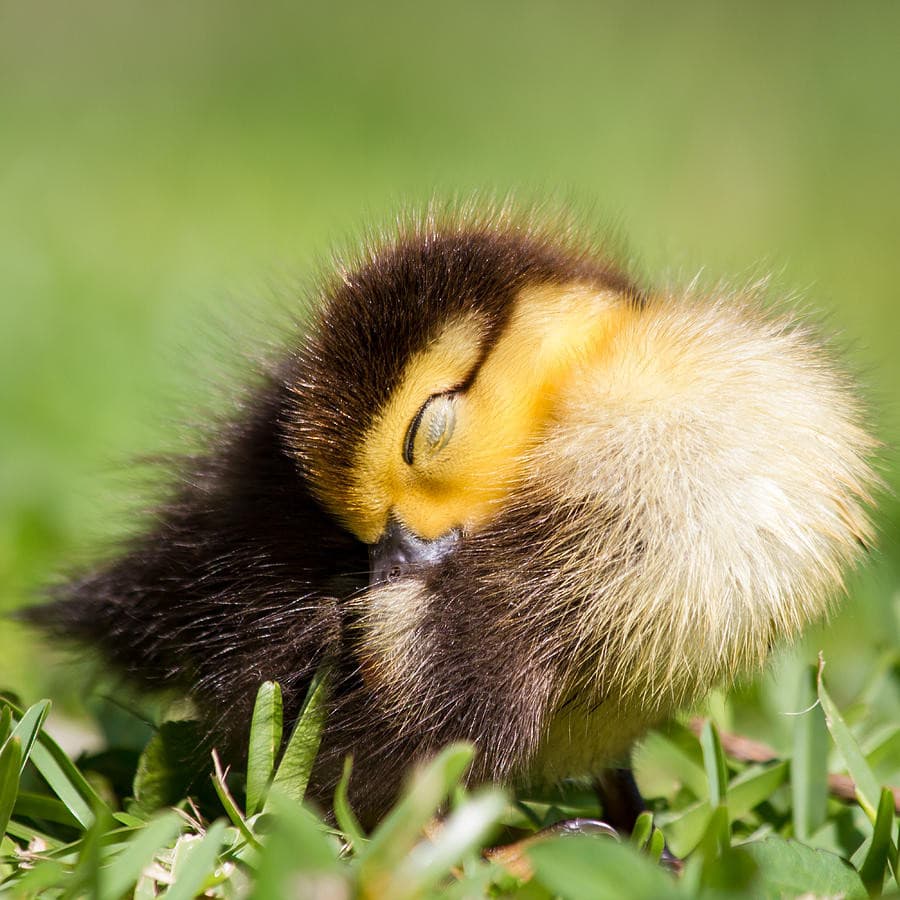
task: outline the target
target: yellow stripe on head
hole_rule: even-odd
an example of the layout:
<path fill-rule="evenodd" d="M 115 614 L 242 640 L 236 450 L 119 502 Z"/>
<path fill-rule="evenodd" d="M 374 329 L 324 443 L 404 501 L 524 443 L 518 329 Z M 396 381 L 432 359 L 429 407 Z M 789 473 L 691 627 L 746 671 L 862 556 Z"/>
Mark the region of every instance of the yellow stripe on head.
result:
<path fill-rule="evenodd" d="M 365 543 L 373 543 L 383 531 L 392 508 L 397 506 L 399 499 L 415 490 L 417 477 L 403 458 L 403 448 L 409 425 L 430 395 L 451 390 L 460 385 L 469 374 L 480 356 L 485 329 L 479 317 L 471 315 L 450 323 L 430 346 L 413 357 L 407 365 L 400 385 L 364 437 L 356 459 L 351 484 L 341 487 L 336 503 L 332 504 L 334 513 Z"/>

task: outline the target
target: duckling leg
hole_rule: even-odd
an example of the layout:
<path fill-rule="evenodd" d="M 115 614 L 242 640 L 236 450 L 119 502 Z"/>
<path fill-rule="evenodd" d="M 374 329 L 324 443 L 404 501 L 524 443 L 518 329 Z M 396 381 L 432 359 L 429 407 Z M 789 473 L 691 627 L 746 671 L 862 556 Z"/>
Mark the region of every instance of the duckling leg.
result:
<path fill-rule="evenodd" d="M 595 780 L 594 787 L 603 805 L 604 819 L 617 831 L 629 834 L 633 831 L 638 816 L 647 809 L 633 776 L 632 770 L 628 768 L 615 768 L 606 770 Z"/>
<path fill-rule="evenodd" d="M 631 834 L 638 818 L 647 808 L 630 768 L 615 768 L 606 770 L 594 781 L 594 787 L 603 806 L 604 820 L 617 832 Z M 661 863 L 674 871 L 681 871 L 683 861 L 677 857 L 665 846 L 661 858 Z"/>

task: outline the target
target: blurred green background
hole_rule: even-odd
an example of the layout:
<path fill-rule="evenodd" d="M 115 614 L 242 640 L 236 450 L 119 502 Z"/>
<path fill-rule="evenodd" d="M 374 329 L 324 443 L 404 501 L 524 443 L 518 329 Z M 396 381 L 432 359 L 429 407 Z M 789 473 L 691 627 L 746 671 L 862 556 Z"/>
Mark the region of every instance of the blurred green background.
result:
<path fill-rule="evenodd" d="M 738 283 L 772 271 L 779 289 L 824 312 L 866 385 L 885 452 L 885 478 L 896 490 L 900 353 L 900 3 L 835 3 L 457 3 L 241 4 L 112 1 L 0 3 L 0 611 L 26 603 L 35 587 L 120 534 L 135 491 L 127 470 L 133 455 L 178 445 L 183 419 L 218 379 L 223 362 L 276 295 L 290 303 L 293 283 L 370 219 L 433 195 L 479 190 L 568 197 L 625 234 L 639 271 L 650 281 L 727 278 Z M 858 692 L 880 651 L 898 647 L 899 512 L 890 495 L 880 507 L 881 543 L 835 623 L 817 630 L 745 696 L 744 716 L 792 709 L 791 667 L 826 648 L 834 693 L 846 699 Z M 50 651 L 14 624 L 1 624 L 0 681 L 29 699 L 74 692 L 65 670 L 52 665 Z M 900 715 L 895 693 L 877 700 L 885 717 Z"/>

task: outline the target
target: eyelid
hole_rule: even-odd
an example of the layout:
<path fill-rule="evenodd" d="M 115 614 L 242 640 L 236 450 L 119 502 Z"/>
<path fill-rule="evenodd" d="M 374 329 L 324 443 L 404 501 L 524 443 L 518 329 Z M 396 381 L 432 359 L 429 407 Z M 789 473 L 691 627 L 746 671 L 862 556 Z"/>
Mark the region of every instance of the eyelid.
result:
<path fill-rule="evenodd" d="M 413 463 L 413 453 L 414 441 L 420 424 L 426 408 L 431 401 L 431 396 L 420 408 L 412 420 L 407 430 L 403 448 L 403 459 L 410 467 Z"/>
<path fill-rule="evenodd" d="M 411 421 L 406 433 L 404 441 L 402 454 L 404 462 L 411 466 L 413 465 L 414 457 L 414 446 L 416 437 L 421 423 L 425 413 L 431 404 L 439 398 L 444 397 L 451 397 L 457 393 L 459 389 L 455 388 L 450 390 L 444 391 L 431 395 L 421 406 Z"/>

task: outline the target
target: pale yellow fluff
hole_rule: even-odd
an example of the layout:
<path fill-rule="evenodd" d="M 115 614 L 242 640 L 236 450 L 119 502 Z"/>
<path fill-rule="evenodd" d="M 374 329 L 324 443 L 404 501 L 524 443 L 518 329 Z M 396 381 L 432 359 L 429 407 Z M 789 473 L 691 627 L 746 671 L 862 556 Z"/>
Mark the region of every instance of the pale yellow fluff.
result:
<path fill-rule="evenodd" d="M 767 315 L 755 300 L 732 296 L 707 299 L 659 297 L 617 333 L 602 360 L 589 362 L 562 400 L 528 468 L 566 504 L 583 510 L 569 521 L 572 532 L 555 537 L 569 549 L 576 534 L 581 552 L 560 554 L 560 602 L 574 594 L 585 599 L 570 626 L 581 651 L 572 660 L 572 676 L 580 686 L 654 718 L 706 693 L 711 687 L 760 666 L 776 640 L 794 637 L 805 624 L 822 616 L 842 587 L 842 575 L 872 536 L 865 509 L 876 481 L 870 463 L 875 444 L 864 428 L 855 388 L 808 329 L 790 315 Z M 596 504 L 597 517 L 615 513 L 610 528 L 593 528 L 584 505 Z"/>

